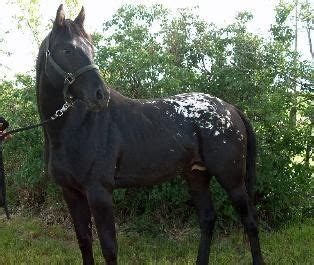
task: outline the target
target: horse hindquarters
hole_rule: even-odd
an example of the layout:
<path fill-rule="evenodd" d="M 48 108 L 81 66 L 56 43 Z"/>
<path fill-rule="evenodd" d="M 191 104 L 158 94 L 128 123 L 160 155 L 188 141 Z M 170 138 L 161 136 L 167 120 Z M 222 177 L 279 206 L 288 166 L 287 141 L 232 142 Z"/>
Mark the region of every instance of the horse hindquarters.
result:
<path fill-rule="evenodd" d="M 253 135 L 247 135 L 253 131 L 246 130 L 245 126 L 246 133 L 247 137 L 239 138 L 239 134 L 230 132 L 228 135 L 224 135 L 217 139 L 217 144 L 204 142 L 203 154 L 206 166 L 209 170 L 211 175 L 215 176 L 217 180 L 222 186 L 228 194 L 235 208 L 240 216 L 242 223 L 249 238 L 251 248 L 251 252 L 253 260 L 253 264 L 264 264 L 260 247 L 258 232 L 256 212 L 252 199 L 249 195 L 253 194 L 252 190 L 253 188 L 250 179 L 255 177 L 255 175 L 250 175 L 255 166 L 247 163 L 255 163 L 255 159 L 248 158 L 250 151 L 246 142 L 245 139 L 251 139 Z M 212 148 L 216 145 L 216 149 Z M 254 148 L 251 146 L 249 147 L 255 149 L 255 145 Z M 248 182 L 250 184 L 247 188 Z"/>

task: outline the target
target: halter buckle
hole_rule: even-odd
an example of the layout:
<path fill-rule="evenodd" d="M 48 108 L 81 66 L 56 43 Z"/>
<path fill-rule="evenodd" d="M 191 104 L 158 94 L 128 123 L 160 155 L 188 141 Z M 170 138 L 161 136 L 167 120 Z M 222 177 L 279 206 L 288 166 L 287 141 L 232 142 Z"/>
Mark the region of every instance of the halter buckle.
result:
<path fill-rule="evenodd" d="M 72 73 L 66 73 L 65 78 L 64 76 L 65 80 L 64 78 L 64 83 L 67 84 L 71 85 L 73 82 L 74 84 L 75 78 Z"/>

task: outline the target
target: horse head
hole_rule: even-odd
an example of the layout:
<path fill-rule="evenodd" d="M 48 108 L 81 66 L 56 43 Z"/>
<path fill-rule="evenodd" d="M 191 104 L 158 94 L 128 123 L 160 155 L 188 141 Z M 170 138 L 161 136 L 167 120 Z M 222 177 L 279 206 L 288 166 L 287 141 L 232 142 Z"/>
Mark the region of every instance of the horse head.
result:
<path fill-rule="evenodd" d="M 75 20 L 65 19 L 65 14 L 62 4 L 58 9 L 51 33 L 48 36 L 45 41 L 46 56 L 45 67 L 45 73 L 49 81 L 58 92 L 63 86 L 63 95 L 66 102 L 72 100 L 80 100 L 86 103 L 88 109 L 97 111 L 103 109 L 108 101 L 110 96 L 99 73 L 98 68 L 93 62 L 93 47 L 90 35 L 86 33 L 84 28 L 85 12 L 83 7 Z"/>

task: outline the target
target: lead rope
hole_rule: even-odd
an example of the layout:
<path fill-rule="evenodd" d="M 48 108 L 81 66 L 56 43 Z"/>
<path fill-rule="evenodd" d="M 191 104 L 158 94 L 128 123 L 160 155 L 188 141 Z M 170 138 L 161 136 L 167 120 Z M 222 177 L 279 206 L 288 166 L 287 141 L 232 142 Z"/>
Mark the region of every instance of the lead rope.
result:
<path fill-rule="evenodd" d="M 40 123 L 14 129 L 10 130 L 5 133 L 0 135 L 0 140 L 3 140 L 6 136 L 11 135 L 16 133 L 33 129 L 44 125 L 59 118 L 64 115 L 64 114 L 68 109 L 74 105 L 74 102 L 68 103 L 69 102 L 65 102 L 65 104 L 59 109 L 49 118 Z"/>

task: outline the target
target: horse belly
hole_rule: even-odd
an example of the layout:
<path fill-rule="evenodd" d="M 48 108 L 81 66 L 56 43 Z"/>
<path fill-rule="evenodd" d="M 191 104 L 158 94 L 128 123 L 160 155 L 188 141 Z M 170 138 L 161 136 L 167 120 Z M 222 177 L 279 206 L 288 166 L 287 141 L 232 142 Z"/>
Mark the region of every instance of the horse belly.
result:
<path fill-rule="evenodd" d="M 145 152 L 140 155 L 135 154 L 129 157 L 125 157 L 118 166 L 117 171 L 115 178 L 115 182 L 117 187 L 125 187 L 148 186 L 160 183 L 175 177 L 180 172 L 183 167 L 185 163 L 186 158 L 186 154 L 180 152 L 176 152 L 175 148 L 168 148 L 160 152 Z"/>

